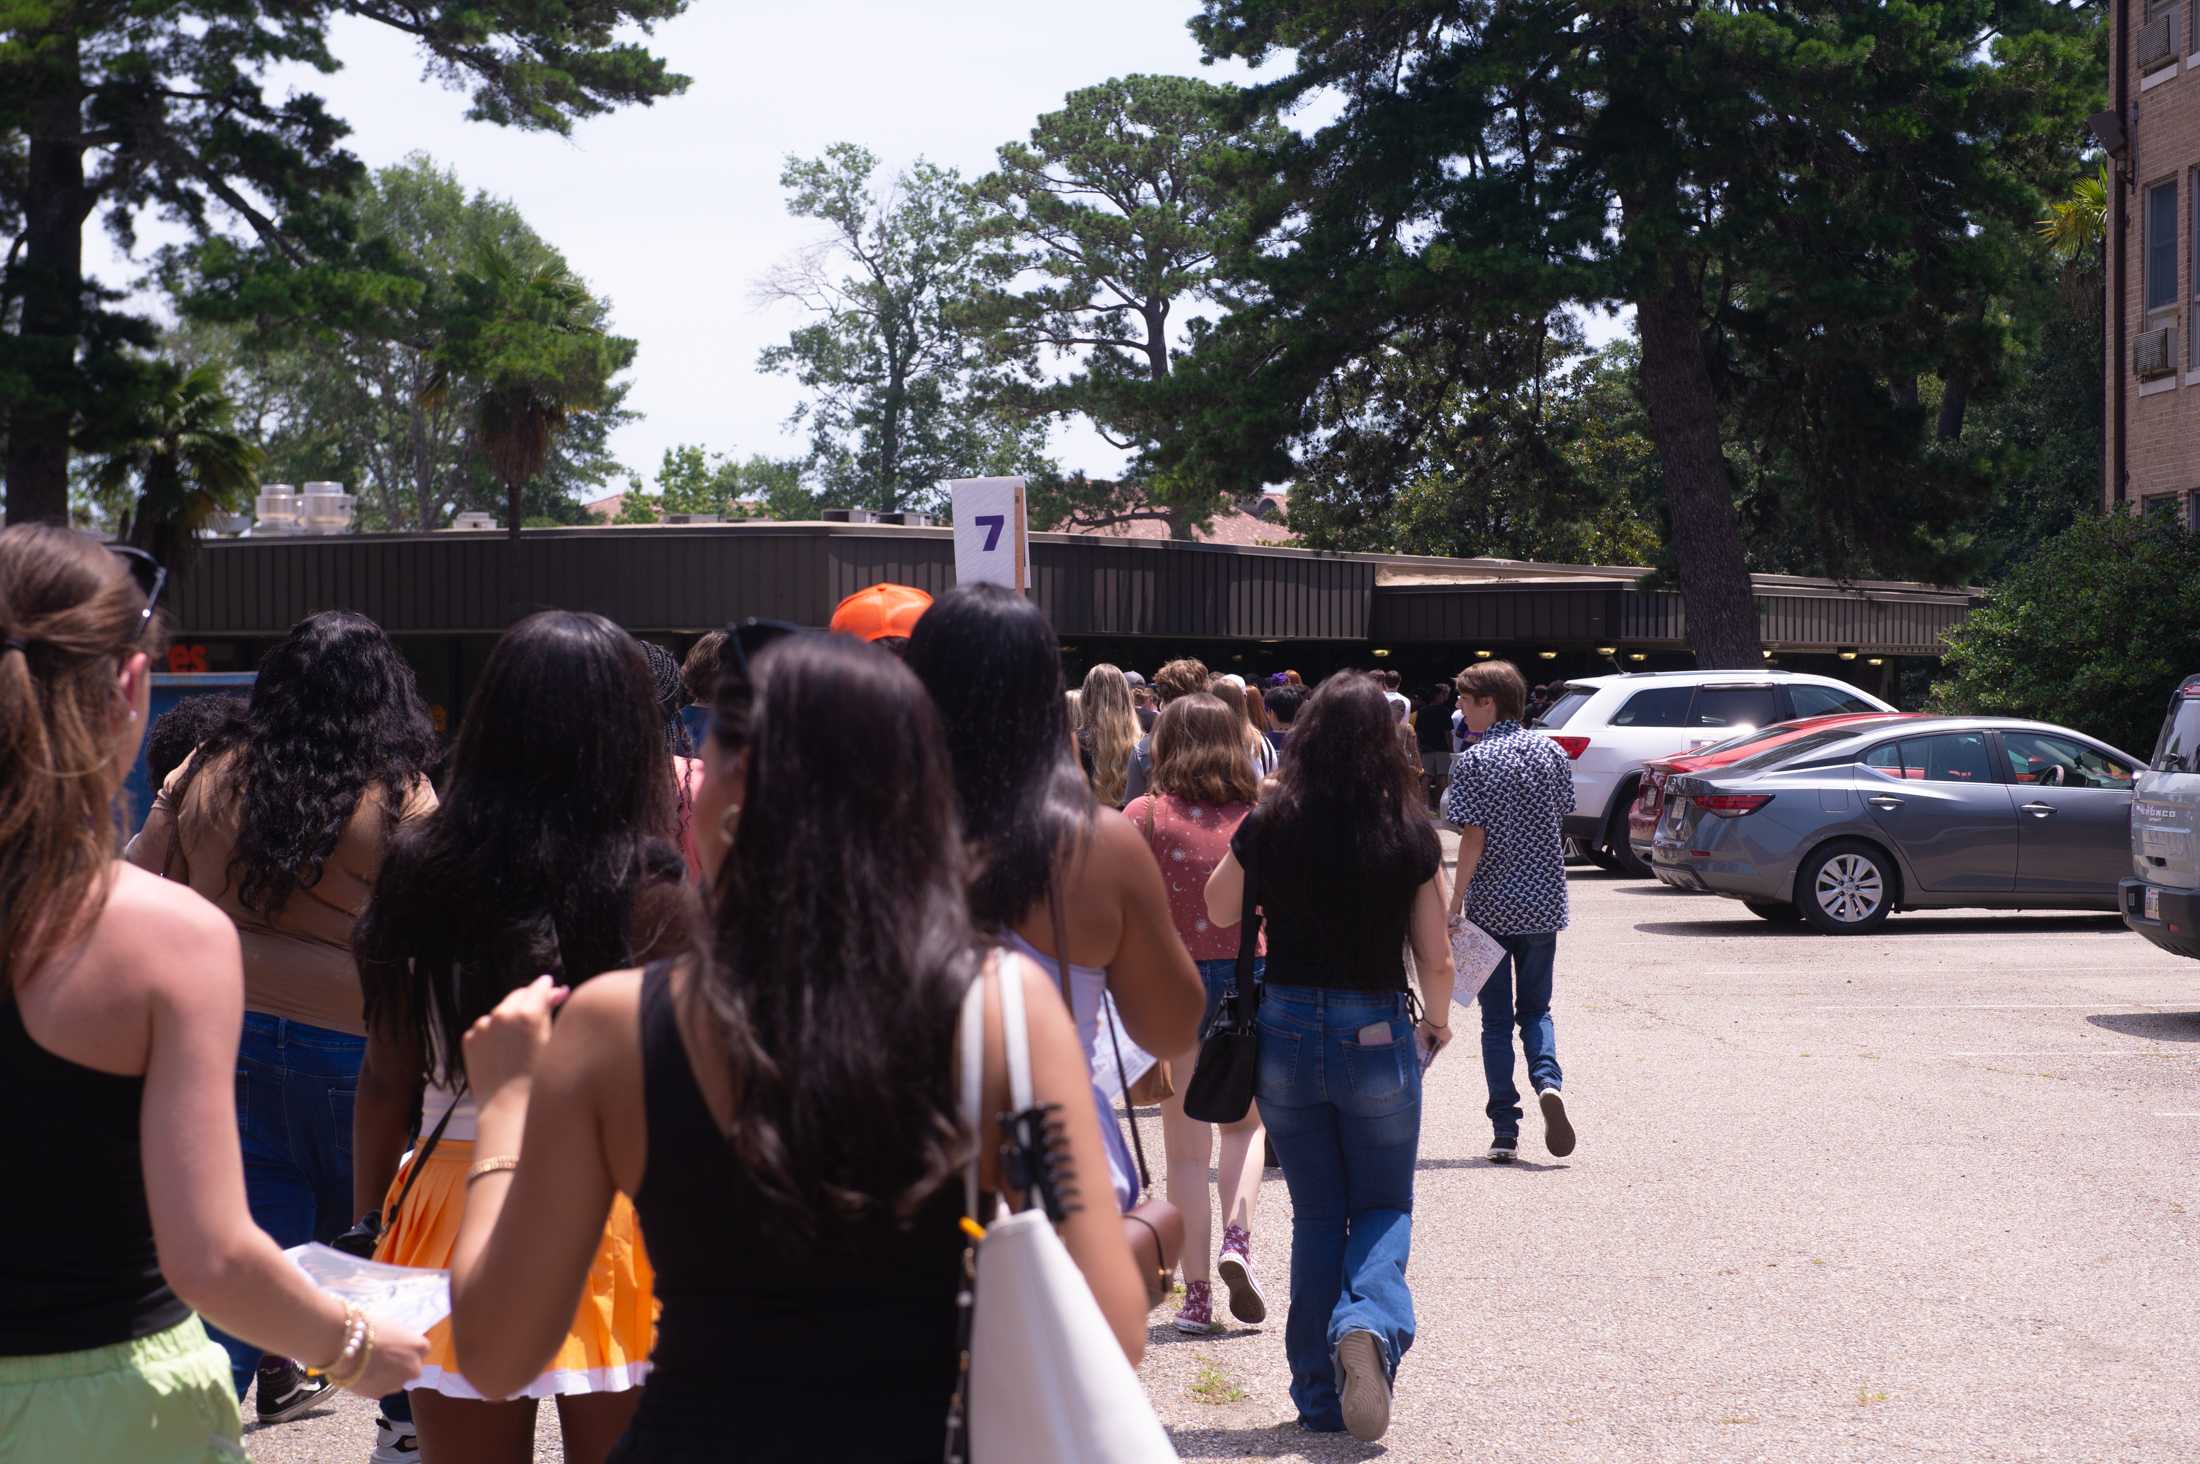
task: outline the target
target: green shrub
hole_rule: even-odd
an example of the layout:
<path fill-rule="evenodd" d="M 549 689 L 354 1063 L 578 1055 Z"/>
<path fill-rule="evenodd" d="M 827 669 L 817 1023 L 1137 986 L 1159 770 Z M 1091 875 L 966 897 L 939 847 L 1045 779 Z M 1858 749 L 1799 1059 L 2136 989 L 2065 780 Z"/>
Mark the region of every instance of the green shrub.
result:
<path fill-rule="evenodd" d="M 1950 638 L 1941 679 L 1933 686 L 1932 709 L 1949 713 L 2023 716 L 2074 727 L 2142 757 L 2151 753 L 2167 697 L 2185 675 L 2200 671 L 2200 539 L 2169 518 L 2084 517 L 2023 559 Z"/>

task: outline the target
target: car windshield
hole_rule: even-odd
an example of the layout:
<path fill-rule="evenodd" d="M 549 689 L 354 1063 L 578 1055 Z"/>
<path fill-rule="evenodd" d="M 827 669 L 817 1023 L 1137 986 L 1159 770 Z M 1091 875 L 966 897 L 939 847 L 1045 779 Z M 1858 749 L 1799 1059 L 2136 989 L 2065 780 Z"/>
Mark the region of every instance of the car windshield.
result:
<path fill-rule="evenodd" d="M 1595 695 L 1596 688 L 1591 687 L 1568 686 L 1560 696 L 1532 725 L 1537 728 L 1552 729 L 1562 728 L 1579 709 Z"/>
<path fill-rule="evenodd" d="M 2186 694 L 2177 698 L 2164 722 L 2151 764 L 2155 771 L 2182 772 L 2200 771 L 2200 700 Z"/>
<path fill-rule="evenodd" d="M 1781 740 L 1775 744 L 1729 764 L 1721 771 L 1743 771 L 1781 765 L 1858 736 L 1856 727 L 1833 727 Z"/>
<path fill-rule="evenodd" d="M 1783 724 L 1751 731 L 1694 749 L 1690 756 L 1705 756 L 1727 752 L 1761 742 L 1768 738 L 1789 735 Z"/>

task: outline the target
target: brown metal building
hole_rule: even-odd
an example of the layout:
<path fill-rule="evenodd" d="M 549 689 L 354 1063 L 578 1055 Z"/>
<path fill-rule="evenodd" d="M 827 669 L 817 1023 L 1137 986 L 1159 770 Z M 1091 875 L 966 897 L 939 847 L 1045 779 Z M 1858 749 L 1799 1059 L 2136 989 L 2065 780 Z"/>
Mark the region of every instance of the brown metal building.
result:
<path fill-rule="evenodd" d="M 350 608 L 374 617 L 397 638 L 437 705 L 456 709 L 500 629 L 539 607 L 593 610 L 678 650 L 695 635 L 748 615 L 823 626 L 841 596 L 884 579 L 942 591 L 954 582 L 951 530 L 878 525 L 758 522 L 718 525 L 530 530 L 520 535 L 453 533 L 208 541 L 173 597 L 178 669 L 244 670 L 300 617 L 319 609 Z M 1057 627 L 1072 676 L 1101 659 L 1149 671 L 1179 653 L 1252 674 L 1292 667 L 1311 677 L 1345 665 L 1390 665 L 1417 681 L 1447 675 L 1479 651 L 1519 660 L 1534 680 L 1598 670 L 1685 667 L 1692 663 L 1678 594 L 1644 586 L 1647 569 L 1321 553 L 1299 550 L 1039 534 L 1030 536 L 1035 596 Z M 1759 576 L 1757 600 L 1765 643 L 1783 667 L 1828 670 L 1873 690 L 1890 689 L 1902 659 L 1933 658 L 1974 599 L 1969 590 Z"/>

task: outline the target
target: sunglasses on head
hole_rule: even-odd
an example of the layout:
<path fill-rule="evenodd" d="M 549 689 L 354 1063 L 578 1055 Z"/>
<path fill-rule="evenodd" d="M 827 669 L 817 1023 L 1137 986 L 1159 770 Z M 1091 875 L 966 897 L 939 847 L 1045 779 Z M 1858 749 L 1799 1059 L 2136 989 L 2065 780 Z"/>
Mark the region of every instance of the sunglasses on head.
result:
<path fill-rule="evenodd" d="M 122 562 L 145 600 L 145 605 L 131 639 L 133 645 L 142 643 L 168 579 L 168 572 L 149 552 L 128 545 L 110 544 L 104 547 Z"/>
<path fill-rule="evenodd" d="M 745 684 L 753 682 L 753 661 L 768 645 L 787 636 L 817 633 L 790 622 L 749 617 L 725 627 L 719 666 L 720 676 L 733 675 Z"/>

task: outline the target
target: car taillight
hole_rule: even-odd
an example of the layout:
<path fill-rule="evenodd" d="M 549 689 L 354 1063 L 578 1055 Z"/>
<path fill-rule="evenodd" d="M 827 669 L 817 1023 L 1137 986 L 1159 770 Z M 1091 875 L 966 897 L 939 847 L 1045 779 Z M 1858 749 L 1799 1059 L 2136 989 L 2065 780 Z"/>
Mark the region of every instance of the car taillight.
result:
<path fill-rule="evenodd" d="M 1744 816 L 1760 809 L 1771 801 L 1771 795 L 1707 794 L 1697 797 L 1694 801 L 1697 806 L 1706 812 L 1729 818 Z"/>
<path fill-rule="evenodd" d="M 1571 760 L 1577 760 L 1590 745 L 1591 739 L 1583 736 L 1553 736 L 1551 740 L 1562 749 Z"/>

